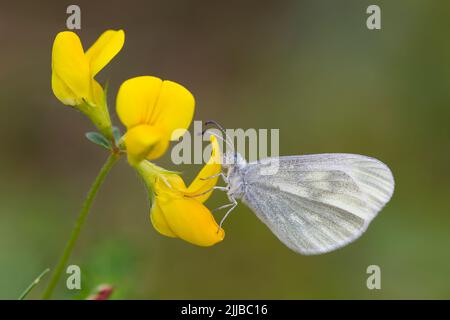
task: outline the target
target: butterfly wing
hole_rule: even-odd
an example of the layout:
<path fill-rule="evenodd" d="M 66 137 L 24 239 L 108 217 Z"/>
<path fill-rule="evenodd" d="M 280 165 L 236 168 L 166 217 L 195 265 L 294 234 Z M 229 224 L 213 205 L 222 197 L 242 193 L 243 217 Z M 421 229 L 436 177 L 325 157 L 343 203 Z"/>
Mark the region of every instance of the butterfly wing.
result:
<path fill-rule="evenodd" d="M 359 237 L 366 229 L 370 222 L 390 199 L 394 189 L 394 181 L 391 171 L 384 163 L 369 157 L 350 154 L 320 154 L 316 155 L 292 156 L 266 159 L 262 161 L 247 164 L 246 169 L 243 174 L 245 189 L 242 199 L 282 242 L 295 251 L 307 255 L 325 253 L 344 246 Z M 267 167 L 279 167 L 275 174 L 268 174 Z"/>

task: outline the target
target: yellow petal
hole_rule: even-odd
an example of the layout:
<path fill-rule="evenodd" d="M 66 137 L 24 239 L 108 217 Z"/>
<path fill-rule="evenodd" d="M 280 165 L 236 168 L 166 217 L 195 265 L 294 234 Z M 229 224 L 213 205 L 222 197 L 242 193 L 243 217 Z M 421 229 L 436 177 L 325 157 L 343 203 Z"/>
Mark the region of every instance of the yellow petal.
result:
<path fill-rule="evenodd" d="M 169 141 L 165 139 L 158 141 L 154 146 L 154 147 L 150 149 L 150 150 L 145 157 L 145 158 L 149 160 L 153 160 L 158 158 L 162 156 L 165 153 L 169 146 Z"/>
<path fill-rule="evenodd" d="M 165 201 L 158 202 L 167 223 L 170 228 L 176 236 L 186 241 L 199 246 L 211 246 L 223 240 L 225 233 L 223 229 L 219 227 L 211 213 L 203 204 L 191 198 L 175 197 Z"/>
<path fill-rule="evenodd" d="M 52 52 L 52 86 L 55 96 L 64 104 L 74 106 L 80 104 L 83 98 L 89 100 L 91 96 L 90 70 L 88 61 L 84 53 L 82 45 L 78 36 L 75 33 L 68 31 L 58 33 L 54 41 Z"/>
<path fill-rule="evenodd" d="M 154 126 L 140 125 L 128 130 L 124 138 L 125 143 L 129 160 L 131 164 L 137 164 L 145 158 L 153 159 L 158 157 L 164 153 L 168 146 L 168 141 L 162 138 L 163 135 L 160 129 Z"/>
<path fill-rule="evenodd" d="M 212 188 L 216 185 L 218 180 L 219 176 L 212 178 L 210 177 L 218 175 L 221 171 L 220 154 L 219 146 L 215 136 L 211 136 L 210 140 L 211 140 L 212 153 L 210 158 L 206 165 L 205 165 L 191 184 L 188 188 L 187 192 L 191 195 L 198 195 L 204 193 L 206 194 L 194 198 L 197 199 L 195 200 L 202 202 L 206 201 L 212 193 Z M 211 192 L 206 192 L 210 190 Z"/>
<path fill-rule="evenodd" d="M 124 44 L 125 35 L 123 30 L 108 30 L 103 33 L 89 49 L 86 53 L 86 56 L 90 64 L 91 77 L 93 77 L 110 62 L 113 57 L 120 51 Z"/>
<path fill-rule="evenodd" d="M 153 113 L 150 119 L 150 123 L 156 123 L 161 126 L 164 127 L 168 134 L 168 139 L 176 140 L 181 137 L 184 133 L 182 130 L 177 131 L 177 134 L 173 135 L 171 134 L 177 129 L 187 129 L 192 121 L 195 105 L 195 101 L 193 95 L 185 88 L 179 84 L 171 81 L 165 80 L 162 85 L 157 104 Z"/>
<path fill-rule="evenodd" d="M 176 196 L 183 197 L 187 190 L 184 182 L 182 178 L 177 174 L 169 173 L 171 174 L 161 174 L 158 178 L 155 185 L 155 191 L 159 199 L 164 200 L 171 198 Z"/>
<path fill-rule="evenodd" d="M 141 124 L 151 124 L 150 121 L 146 121 L 146 119 L 150 119 L 160 93 L 162 84 L 162 80 L 158 78 L 149 76 L 142 76 L 129 79 L 122 84 L 119 90 L 116 103 L 117 113 L 121 121 L 128 129 Z M 171 116 L 177 116 L 176 114 Z"/>
<path fill-rule="evenodd" d="M 169 81 L 163 81 L 159 78 L 148 76 L 142 76 L 127 80 L 121 85 L 117 98 L 117 113 L 122 123 L 130 130 L 139 125 L 157 126 L 160 131 L 159 144 L 148 152 L 146 158 L 150 160 L 161 156 L 167 148 L 170 138 L 177 139 L 183 132 L 177 131 L 178 135 L 172 136 L 173 131 L 177 129 L 187 129 L 192 119 L 195 102 L 193 97 L 190 92 L 179 84 Z"/>
<path fill-rule="evenodd" d="M 176 236 L 170 228 L 166 221 L 164 216 L 156 200 L 153 204 L 150 214 L 150 217 L 152 224 L 157 231 L 162 234 L 169 237 L 176 237 Z"/>
<path fill-rule="evenodd" d="M 95 106 L 104 106 L 106 107 L 105 95 L 104 91 L 102 87 L 96 80 L 92 79 L 91 80 L 91 90 L 92 94 L 91 99 Z"/>
<path fill-rule="evenodd" d="M 72 90 L 53 72 L 52 75 L 52 89 L 56 97 L 65 105 L 74 106 L 78 105 L 82 102 Z"/>

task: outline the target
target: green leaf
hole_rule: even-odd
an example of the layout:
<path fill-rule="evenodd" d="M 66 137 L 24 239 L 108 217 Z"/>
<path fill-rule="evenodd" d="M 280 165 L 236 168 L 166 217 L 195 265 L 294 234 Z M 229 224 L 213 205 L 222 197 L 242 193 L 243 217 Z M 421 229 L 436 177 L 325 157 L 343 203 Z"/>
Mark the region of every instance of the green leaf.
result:
<path fill-rule="evenodd" d="M 86 134 L 86 138 L 95 144 L 96 144 L 105 148 L 111 150 L 112 146 L 111 147 L 111 142 L 105 137 L 101 134 L 97 132 L 89 132 L 87 133 Z"/>
<path fill-rule="evenodd" d="M 119 128 L 115 126 L 114 125 L 112 129 L 113 133 L 113 134 L 116 144 L 117 145 L 121 137 L 121 133 Z"/>

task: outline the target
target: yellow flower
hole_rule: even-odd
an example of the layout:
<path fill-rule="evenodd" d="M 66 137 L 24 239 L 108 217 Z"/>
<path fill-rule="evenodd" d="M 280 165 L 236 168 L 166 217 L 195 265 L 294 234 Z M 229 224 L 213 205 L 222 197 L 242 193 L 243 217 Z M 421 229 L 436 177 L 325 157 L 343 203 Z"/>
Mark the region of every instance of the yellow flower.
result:
<path fill-rule="evenodd" d="M 102 133 L 109 138 L 112 136 L 111 129 L 111 122 L 107 108 L 104 91 L 100 84 L 94 79 L 95 75 L 108 64 L 111 60 L 121 49 L 124 43 L 124 34 L 123 30 L 116 31 L 112 30 L 108 30 L 102 34 L 92 46 L 85 52 L 79 38 L 75 33 L 68 31 L 58 33 L 53 43 L 52 56 L 52 88 L 55 95 L 63 104 L 75 107 L 88 116 Z"/>
<path fill-rule="evenodd" d="M 166 151 L 170 140 L 178 139 L 190 125 L 194 113 L 195 101 L 191 93 L 181 85 L 174 82 L 149 76 L 142 76 L 127 80 L 121 86 L 118 93 L 116 105 L 118 116 L 127 129 L 124 140 L 130 163 L 135 165 L 145 159 L 151 160 L 159 157 Z"/>
<path fill-rule="evenodd" d="M 211 137 L 212 149 L 211 158 L 194 180 L 189 187 L 186 187 L 181 177 L 177 174 L 168 172 L 147 161 L 143 161 L 136 167 L 138 171 L 144 179 L 149 189 L 153 191 L 153 202 L 150 214 L 151 221 L 156 230 L 165 236 L 178 238 L 199 246 L 211 246 L 223 240 L 225 233 L 223 229 L 219 227 L 210 211 L 203 203 L 208 199 L 212 192 L 211 191 L 217 182 L 218 177 L 210 178 L 221 172 L 220 157 L 219 148 L 215 137 Z"/>

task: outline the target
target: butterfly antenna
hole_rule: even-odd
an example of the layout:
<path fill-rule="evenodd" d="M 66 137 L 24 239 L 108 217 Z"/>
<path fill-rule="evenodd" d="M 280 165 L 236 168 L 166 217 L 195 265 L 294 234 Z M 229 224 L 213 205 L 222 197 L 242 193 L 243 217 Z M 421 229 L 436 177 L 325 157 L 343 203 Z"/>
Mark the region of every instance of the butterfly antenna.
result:
<path fill-rule="evenodd" d="M 219 135 L 214 132 L 209 132 L 210 135 L 214 136 L 221 141 L 227 144 L 227 146 L 229 146 L 232 150 L 233 148 L 233 147 L 229 142 L 229 141 L 224 139 L 223 137 Z M 207 131 L 206 129 L 205 132 Z"/>
<path fill-rule="evenodd" d="M 234 150 L 234 147 L 232 142 L 227 134 L 225 129 L 217 122 L 214 120 L 209 120 L 204 123 L 205 127 L 212 124 L 222 132 L 225 138 L 220 137 L 217 135 L 213 135 L 221 139 L 221 141 L 225 142 L 231 149 L 232 150 Z M 207 130 L 206 128 L 202 133 L 202 136 Z"/>

